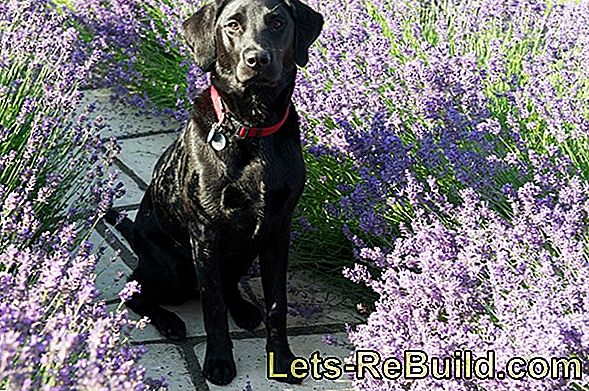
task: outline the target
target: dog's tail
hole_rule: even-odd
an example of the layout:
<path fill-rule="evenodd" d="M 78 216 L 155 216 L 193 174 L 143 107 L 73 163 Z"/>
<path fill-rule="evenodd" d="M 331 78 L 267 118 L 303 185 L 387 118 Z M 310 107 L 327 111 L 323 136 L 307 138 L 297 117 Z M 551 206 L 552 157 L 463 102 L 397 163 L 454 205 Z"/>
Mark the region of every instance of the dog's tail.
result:
<path fill-rule="evenodd" d="M 120 232 L 129 244 L 133 245 L 134 233 L 134 222 L 127 217 L 123 217 L 120 213 L 113 209 L 109 209 L 106 213 L 104 217 L 105 221 L 111 225 Z"/>

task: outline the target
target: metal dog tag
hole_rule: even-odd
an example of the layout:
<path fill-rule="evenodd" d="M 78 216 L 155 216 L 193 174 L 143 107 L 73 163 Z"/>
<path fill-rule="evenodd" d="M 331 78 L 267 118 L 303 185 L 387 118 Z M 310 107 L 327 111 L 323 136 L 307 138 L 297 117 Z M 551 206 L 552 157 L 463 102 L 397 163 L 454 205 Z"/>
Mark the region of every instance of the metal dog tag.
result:
<path fill-rule="evenodd" d="M 206 141 L 206 142 L 210 144 L 214 137 L 215 133 L 217 133 L 217 127 L 215 124 L 210 130 L 207 136 Z"/>
<path fill-rule="evenodd" d="M 217 151 L 221 151 L 225 148 L 227 144 L 227 140 L 223 133 L 218 130 L 222 127 L 220 123 L 214 125 L 210 130 L 207 136 L 206 141 L 208 143 Z"/>
<path fill-rule="evenodd" d="M 220 151 L 224 149 L 225 148 L 227 144 L 227 140 L 225 136 L 221 133 L 217 132 L 214 132 L 211 138 L 210 144 L 216 151 Z"/>

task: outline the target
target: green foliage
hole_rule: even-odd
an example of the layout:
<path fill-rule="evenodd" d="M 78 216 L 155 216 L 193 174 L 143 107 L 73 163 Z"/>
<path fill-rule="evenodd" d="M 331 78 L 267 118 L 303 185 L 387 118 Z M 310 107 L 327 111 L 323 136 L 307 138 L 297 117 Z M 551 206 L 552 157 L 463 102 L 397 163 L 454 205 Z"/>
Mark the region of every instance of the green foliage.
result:
<path fill-rule="evenodd" d="M 368 0 L 364 4 L 369 14 L 382 28 L 382 34 L 390 41 L 390 55 L 403 63 L 411 60 L 399 49 L 403 44 L 412 47 L 416 57 L 427 61 L 427 55 L 423 48 L 428 45 L 447 44 L 452 55 L 475 54 L 477 63 L 482 69 L 490 69 L 493 55 L 505 62 L 506 74 L 498 79 L 489 76 L 485 82 L 485 93 L 490 102 L 489 110 L 504 129 L 513 125 L 509 118 L 514 118 L 527 147 L 541 154 L 556 146 L 569 157 L 586 179 L 589 174 L 588 137 L 571 138 L 562 143 L 552 134 L 548 125 L 533 106 L 529 107 L 531 115 L 524 120 L 520 117 L 517 109 L 508 97 L 509 92 L 530 82 L 525 67 L 526 59 L 543 54 L 546 49 L 546 30 L 540 27 L 517 35 L 512 26 L 506 27 L 500 19 L 492 20 L 476 29 L 470 28 L 462 14 L 463 3 L 447 1 L 415 2 L 416 12 L 409 12 L 401 18 L 403 33 L 400 38 L 391 28 L 389 20 L 379 13 L 378 7 Z M 353 233 L 357 233 L 357 222 L 347 221 L 344 216 L 335 216 L 327 211 L 328 204 L 336 207 L 344 193 L 340 185 L 354 185 L 359 179 L 352 163 L 324 156 L 319 158 L 305 151 L 308 174 L 306 189 L 301 200 L 294 226 L 299 233 L 293 244 L 295 252 L 294 266 L 316 271 L 338 282 L 342 267 L 353 265 L 352 246 L 341 231 L 345 224 Z M 135 68 L 143 77 L 138 84 L 129 86 L 133 92 L 146 93 L 159 108 L 177 108 L 179 92 L 187 89 L 186 76 L 188 65 L 178 48 L 163 44 L 161 38 L 166 36 L 165 15 L 153 5 L 146 5 L 145 10 L 154 23 L 155 29 L 146 32 L 146 37 L 140 48 L 140 55 Z M 458 192 L 461 186 L 450 169 L 446 175 L 437 175 L 416 164 L 415 174 L 422 179 L 434 174 L 442 193 L 453 203 L 459 202 Z M 384 216 L 394 229 L 402 222 L 412 220 L 413 212 L 409 207 L 399 204 Z M 503 139 L 497 145 L 499 157 L 513 152 L 524 163 L 529 161 L 528 153 L 515 145 L 523 140 Z M 497 172 L 497 184 L 517 184 L 521 180 L 514 171 Z M 494 209 L 508 217 L 510 211 L 505 200 L 498 196 L 492 202 Z M 411 145 L 417 139 L 408 126 L 401 138 L 406 145 Z M 410 111 L 397 114 L 403 116 L 405 124 L 418 123 L 423 118 L 413 118 Z M 562 84 L 559 67 L 556 63 L 552 81 L 554 85 Z M 585 80 L 580 93 L 585 100 L 589 97 L 589 80 Z M 312 227 L 309 231 L 298 223 L 298 217 L 304 217 Z M 379 87 L 381 93 L 398 87 L 392 82 Z M 362 237 L 370 243 L 381 244 L 381 238 Z M 544 12 L 548 18 L 553 8 L 549 1 Z M 329 128 L 333 125 L 328 117 L 324 123 Z M 444 26 L 447 35 L 442 35 L 439 26 Z M 327 79 L 325 89 L 333 88 Z M 465 149 L 477 147 L 471 145 L 463 145 Z M 314 119 L 308 118 L 312 128 Z M 566 95 L 567 89 L 563 88 L 561 93 Z"/>

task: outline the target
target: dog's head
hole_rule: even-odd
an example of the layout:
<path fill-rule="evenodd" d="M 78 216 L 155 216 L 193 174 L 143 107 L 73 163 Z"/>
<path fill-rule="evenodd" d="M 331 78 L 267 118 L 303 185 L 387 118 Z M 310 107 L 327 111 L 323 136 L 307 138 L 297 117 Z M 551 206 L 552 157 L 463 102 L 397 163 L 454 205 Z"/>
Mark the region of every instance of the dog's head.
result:
<path fill-rule="evenodd" d="M 323 17 L 299 0 L 217 0 L 204 6 L 183 24 L 185 38 L 192 51 L 196 64 L 205 71 L 214 71 L 234 85 L 244 87 L 251 83 L 273 85 L 278 83 L 284 74 L 294 73 L 295 65 L 304 66 L 308 61 L 308 48 L 319 36 L 323 23 Z"/>

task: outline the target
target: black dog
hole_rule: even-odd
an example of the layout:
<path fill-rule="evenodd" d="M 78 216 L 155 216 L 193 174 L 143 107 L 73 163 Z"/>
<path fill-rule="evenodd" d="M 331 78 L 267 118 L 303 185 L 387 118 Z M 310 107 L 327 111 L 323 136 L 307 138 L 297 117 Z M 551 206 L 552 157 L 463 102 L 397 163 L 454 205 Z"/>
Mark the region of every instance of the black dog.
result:
<path fill-rule="evenodd" d="M 212 87 L 200 95 L 194 104 L 191 119 L 182 133 L 157 162 L 152 181 L 143 198 L 135 222 L 126 218 L 121 220 L 116 212 L 107 213 L 107 220 L 123 233 L 138 256 L 138 266 L 130 278 L 141 283 L 141 293 L 133 296 L 127 305 L 136 313 L 149 317 L 159 332 L 172 339 L 180 339 L 186 336 L 185 324 L 177 315 L 160 307 L 162 303 L 178 304 L 200 294 L 207 337 L 204 376 L 215 384 L 228 384 L 236 375 L 228 327 L 227 310 L 240 328 L 251 330 L 260 324 L 263 317 L 257 307 L 242 297 L 237 283 L 259 256 L 266 309 L 267 352 L 274 352 L 276 373 L 288 373 L 294 356 L 289 347 L 286 334 L 286 278 L 291 216 L 303 189 L 305 176 L 297 114 L 291 102 L 297 65 L 304 66 L 308 60 L 308 49 L 320 33 L 323 23 L 322 16 L 298 0 L 218 0 L 201 9 L 184 23 L 184 33 L 198 66 L 211 73 Z M 295 383 L 300 381 L 290 375 L 280 380 Z"/>

